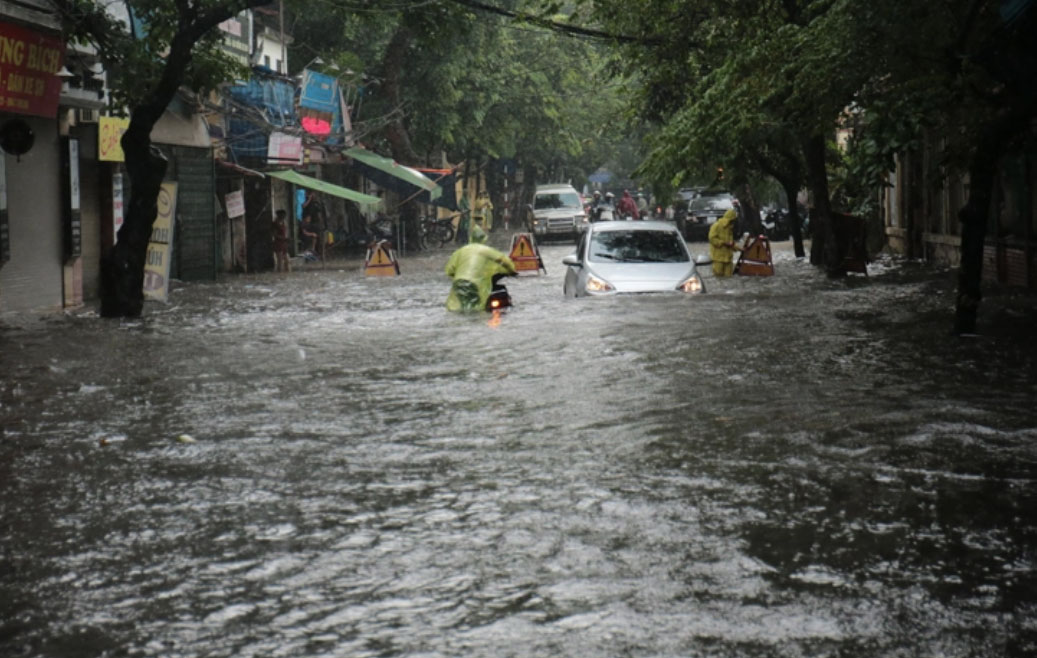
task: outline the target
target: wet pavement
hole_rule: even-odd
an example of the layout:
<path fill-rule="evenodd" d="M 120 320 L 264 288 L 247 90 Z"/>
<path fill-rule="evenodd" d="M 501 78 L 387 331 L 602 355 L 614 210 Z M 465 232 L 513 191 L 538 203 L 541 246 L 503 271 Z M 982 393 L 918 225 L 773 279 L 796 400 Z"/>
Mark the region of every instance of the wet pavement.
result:
<path fill-rule="evenodd" d="M 446 314 L 445 251 L 405 256 L 399 278 L 365 278 L 357 261 L 175 287 L 168 304 L 149 304 L 141 321 L 102 321 L 90 310 L 38 320 L 0 322 L 0 656 L 72 656 L 1027 656 L 1037 654 L 1037 404 L 1037 356 L 1032 298 L 997 292 L 985 303 L 980 337 L 952 338 L 953 274 L 884 259 L 870 266 L 870 276 L 831 281 L 777 243 L 775 278 L 706 279 L 708 295 L 566 300 L 561 293 L 565 244 L 543 247 L 547 275 L 508 281 L 516 306 L 500 316 Z"/>

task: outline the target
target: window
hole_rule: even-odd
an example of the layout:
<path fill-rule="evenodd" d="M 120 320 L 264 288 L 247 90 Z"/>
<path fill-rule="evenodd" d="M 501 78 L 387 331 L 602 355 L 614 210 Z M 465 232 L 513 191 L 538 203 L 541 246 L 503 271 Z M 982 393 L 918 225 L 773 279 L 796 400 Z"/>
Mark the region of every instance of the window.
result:
<path fill-rule="evenodd" d="M 269 55 L 264 55 L 263 58 L 263 62 L 265 67 L 269 69 L 271 63 Z"/>
<path fill-rule="evenodd" d="M 565 208 L 582 208 L 578 194 L 574 192 L 570 193 L 544 193 L 536 195 L 534 203 L 535 210 Z"/>

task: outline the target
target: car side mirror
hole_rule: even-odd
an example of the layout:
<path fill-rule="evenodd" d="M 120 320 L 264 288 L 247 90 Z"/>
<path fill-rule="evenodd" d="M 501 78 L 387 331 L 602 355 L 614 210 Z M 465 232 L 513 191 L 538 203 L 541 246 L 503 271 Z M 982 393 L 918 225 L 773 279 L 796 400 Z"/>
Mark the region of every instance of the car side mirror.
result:
<path fill-rule="evenodd" d="M 711 258 L 705 254 L 701 254 L 695 258 L 695 265 L 710 265 L 712 262 Z"/>
<path fill-rule="evenodd" d="M 565 256 L 562 260 L 562 264 L 568 266 L 577 267 L 581 267 L 582 264 L 577 255 L 575 253 Z"/>

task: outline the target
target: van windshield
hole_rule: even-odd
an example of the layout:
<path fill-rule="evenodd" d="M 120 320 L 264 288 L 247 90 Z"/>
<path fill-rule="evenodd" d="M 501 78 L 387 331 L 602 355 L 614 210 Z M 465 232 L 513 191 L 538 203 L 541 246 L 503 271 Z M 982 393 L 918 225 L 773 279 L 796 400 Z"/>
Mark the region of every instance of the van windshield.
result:
<path fill-rule="evenodd" d="M 690 209 L 694 210 L 724 210 L 733 208 L 733 197 L 729 195 L 719 195 L 715 196 L 705 196 L 694 199 L 691 203 Z"/>
<path fill-rule="evenodd" d="M 536 195 L 534 202 L 534 210 L 565 208 L 581 208 L 581 204 L 579 196 L 574 192 L 563 192 L 561 193 L 540 193 Z"/>

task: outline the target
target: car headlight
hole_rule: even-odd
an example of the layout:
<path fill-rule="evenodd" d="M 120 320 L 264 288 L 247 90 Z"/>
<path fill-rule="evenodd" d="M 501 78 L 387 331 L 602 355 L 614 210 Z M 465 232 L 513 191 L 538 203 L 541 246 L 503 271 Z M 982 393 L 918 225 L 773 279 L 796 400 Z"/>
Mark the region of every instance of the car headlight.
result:
<path fill-rule="evenodd" d="M 690 277 L 677 286 L 677 290 L 687 293 L 697 294 L 705 292 L 704 286 L 699 276 L 696 274 Z"/>
<path fill-rule="evenodd" d="M 586 291 L 589 293 L 601 293 L 614 291 L 615 289 L 610 283 L 600 278 L 589 274 L 586 285 Z"/>

